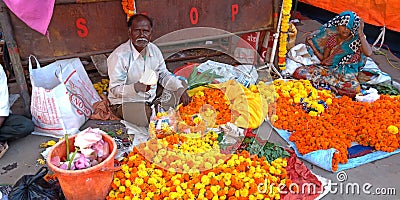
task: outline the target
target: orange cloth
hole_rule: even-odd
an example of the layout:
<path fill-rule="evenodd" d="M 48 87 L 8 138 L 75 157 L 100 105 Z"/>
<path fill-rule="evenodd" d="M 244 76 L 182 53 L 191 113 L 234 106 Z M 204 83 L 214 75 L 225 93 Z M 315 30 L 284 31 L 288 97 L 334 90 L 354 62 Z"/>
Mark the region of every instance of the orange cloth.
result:
<path fill-rule="evenodd" d="M 356 1 L 340 0 L 317 0 L 319 1 L 311 0 L 300 0 L 300 2 L 306 3 L 338 14 L 346 10 L 353 11 L 357 13 L 366 23 L 381 27 L 385 25 L 387 29 L 393 30 L 399 32 L 400 32 L 400 15 L 397 13 L 400 9 L 400 5 L 397 0 L 360 0 Z"/>
<path fill-rule="evenodd" d="M 102 100 L 97 102 L 93 104 L 94 111 L 92 115 L 91 114 L 90 119 L 97 120 L 119 120 L 121 119 L 114 115 L 110 108 L 110 103 L 106 96 L 102 94 L 100 96 Z"/>

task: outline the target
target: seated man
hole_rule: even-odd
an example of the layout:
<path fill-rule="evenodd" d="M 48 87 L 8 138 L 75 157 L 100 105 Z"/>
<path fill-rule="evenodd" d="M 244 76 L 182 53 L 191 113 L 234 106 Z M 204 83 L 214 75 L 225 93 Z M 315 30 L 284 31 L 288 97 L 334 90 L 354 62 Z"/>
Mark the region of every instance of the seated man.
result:
<path fill-rule="evenodd" d="M 349 11 L 345 11 L 340 14 L 329 21 L 318 30 L 309 35 L 306 39 L 306 43 L 311 49 L 313 54 L 315 54 L 321 62 L 319 66 L 303 66 L 299 68 L 294 72 L 293 76 L 298 79 L 308 79 L 315 85 L 323 84 L 328 86 L 339 95 L 346 95 L 352 98 L 358 93 L 360 92 L 360 84 L 357 78 L 359 70 L 365 65 L 366 57 L 372 55 L 372 47 L 369 45 L 363 32 L 364 24 L 361 18 L 356 15 L 356 13 Z"/>
<path fill-rule="evenodd" d="M 156 95 L 157 84 L 151 84 L 141 81 L 143 74 L 154 75 L 158 78 L 158 82 L 166 89 L 177 92 L 180 97 L 180 101 L 185 105 L 189 103 L 190 99 L 180 80 L 171 74 L 167 69 L 161 52 L 157 46 L 150 42 L 153 29 L 153 22 L 148 16 L 140 14 L 135 14 L 128 20 L 128 28 L 129 40 L 117 47 L 107 59 L 108 71 L 110 80 L 109 87 L 109 93 L 108 97 L 112 106 L 112 110 L 116 116 L 123 118 L 127 121 L 140 126 L 146 126 L 152 113 L 151 106 Z M 138 120 L 126 120 L 127 115 L 131 116 L 135 114 Z"/>
<path fill-rule="evenodd" d="M 10 114 L 9 99 L 7 80 L 7 78 L 2 66 L 0 64 L 0 100 L 1 98 L 0 105 L 0 143 L 3 143 L 23 137 L 29 134 L 34 130 L 34 126 L 33 122 L 29 119 L 25 117 L 20 115 Z"/>

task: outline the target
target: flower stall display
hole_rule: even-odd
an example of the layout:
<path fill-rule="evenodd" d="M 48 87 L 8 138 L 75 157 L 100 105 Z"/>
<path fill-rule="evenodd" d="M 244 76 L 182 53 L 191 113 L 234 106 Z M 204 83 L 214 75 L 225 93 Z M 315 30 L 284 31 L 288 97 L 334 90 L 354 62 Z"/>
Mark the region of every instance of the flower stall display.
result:
<path fill-rule="evenodd" d="M 107 198 L 108 199 L 210 199 L 281 199 L 279 185 L 289 186 L 291 182 L 286 173 L 287 160 L 279 157 L 271 162 L 266 161 L 264 157 L 260 158 L 245 151 L 240 153 L 227 155 L 220 153 L 217 139 L 219 135 L 214 132 L 209 132 L 205 134 L 173 134 L 157 140 L 153 139 L 136 147 L 122 162 L 121 170 L 115 173 L 112 188 Z"/>
<path fill-rule="evenodd" d="M 74 143 L 75 148 L 74 152 L 70 152 L 69 148 L 68 139 L 68 135 L 66 135 L 66 158 L 61 158 L 58 156 L 52 157 L 50 162 L 54 165 L 62 169 L 69 170 L 76 170 L 85 169 L 96 165 L 106 159 L 110 154 L 109 144 L 102 139 L 102 134 L 106 132 L 104 132 L 99 129 L 88 128 L 83 131 L 77 134 Z"/>
<path fill-rule="evenodd" d="M 278 95 L 276 115 L 273 125 L 277 128 L 291 132 L 289 139 L 296 144 L 300 154 L 305 154 L 319 150 L 336 149 L 332 161 L 332 170 L 337 171 L 339 163 L 344 164 L 348 162 L 348 148 L 352 146 L 352 141 L 361 145 L 374 147 L 377 151 L 392 152 L 399 148 L 400 136 L 397 131 L 400 126 L 400 113 L 395 111 L 400 110 L 400 96 L 394 96 L 382 95 L 379 99 L 374 102 L 357 102 L 345 96 L 338 98 L 333 97 L 329 90 L 314 90 L 308 81 L 301 80 L 297 81 L 274 81 Z"/>

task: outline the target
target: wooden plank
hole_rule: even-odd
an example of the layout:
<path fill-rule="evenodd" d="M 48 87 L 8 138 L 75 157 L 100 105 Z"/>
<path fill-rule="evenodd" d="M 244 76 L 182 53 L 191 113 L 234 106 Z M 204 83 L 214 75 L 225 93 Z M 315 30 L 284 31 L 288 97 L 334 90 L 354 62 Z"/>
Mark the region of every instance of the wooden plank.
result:
<path fill-rule="evenodd" d="M 6 42 L 13 69 L 20 92 L 23 102 L 24 112 L 25 116 L 31 117 L 30 108 L 30 97 L 25 78 L 25 74 L 21 63 L 19 51 L 17 44 L 14 38 L 9 14 L 3 1 L 0 1 L 0 23 L 3 30 L 3 37 Z"/>

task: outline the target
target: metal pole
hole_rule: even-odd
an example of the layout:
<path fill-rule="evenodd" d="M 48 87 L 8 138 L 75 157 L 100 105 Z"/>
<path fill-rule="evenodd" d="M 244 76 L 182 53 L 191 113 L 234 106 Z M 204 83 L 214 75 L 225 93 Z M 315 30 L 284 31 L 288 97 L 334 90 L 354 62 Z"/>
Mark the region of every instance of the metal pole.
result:
<path fill-rule="evenodd" d="M 269 62 L 266 66 L 258 68 L 258 70 L 261 70 L 265 68 L 269 68 L 270 72 L 272 69 L 281 79 L 283 78 L 281 74 L 279 72 L 275 67 L 273 63 L 274 61 L 276 51 L 278 42 L 281 25 L 283 8 L 283 0 L 282 0 L 280 12 L 278 20 L 278 22 L 277 26 L 276 31 L 273 36 L 274 36 L 274 38 L 273 45 Z"/>
<path fill-rule="evenodd" d="M 29 94 L 21 61 L 18 48 L 13 36 L 13 32 L 9 15 L 8 10 L 5 5 L 3 1 L 0 1 L 0 21 L 3 31 L 4 40 L 6 41 L 7 46 L 14 73 L 16 78 L 16 81 L 20 89 L 20 93 L 23 100 L 24 112 L 25 116 L 31 117 L 30 108 L 30 96 Z"/>

